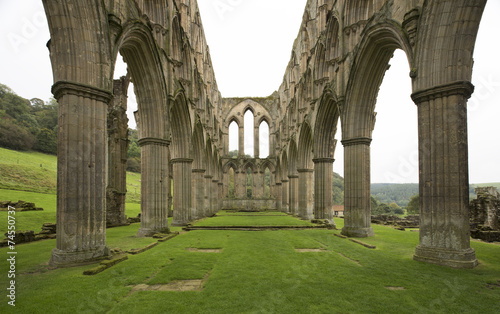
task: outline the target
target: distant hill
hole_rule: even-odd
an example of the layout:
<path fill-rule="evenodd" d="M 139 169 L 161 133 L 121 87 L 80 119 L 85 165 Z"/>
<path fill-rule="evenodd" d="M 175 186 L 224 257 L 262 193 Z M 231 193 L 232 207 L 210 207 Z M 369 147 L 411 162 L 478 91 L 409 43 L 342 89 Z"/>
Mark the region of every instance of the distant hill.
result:
<path fill-rule="evenodd" d="M 36 152 L 21 152 L 0 147 L 0 189 L 33 192 L 48 194 L 56 194 L 57 190 L 57 157 L 53 155 Z M 127 202 L 134 203 L 140 203 L 141 177 L 140 173 L 127 172 Z M 0 193 L 0 201 L 5 200 Z"/>
<path fill-rule="evenodd" d="M 410 198 L 414 195 L 419 193 L 419 187 L 418 183 L 399 184 L 383 183 L 375 183 L 371 185 L 371 194 L 378 200 L 383 203 L 389 204 L 393 202 L 397 204 L 401 207 L 405 207 L 408 203 Z"/>

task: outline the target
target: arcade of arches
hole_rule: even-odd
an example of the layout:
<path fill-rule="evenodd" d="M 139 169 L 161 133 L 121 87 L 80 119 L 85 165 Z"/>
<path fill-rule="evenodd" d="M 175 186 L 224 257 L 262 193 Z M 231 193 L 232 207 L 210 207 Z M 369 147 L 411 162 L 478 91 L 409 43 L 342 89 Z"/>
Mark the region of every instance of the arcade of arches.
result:
<path fill-rule="evenodd" d="M 124 191 L 123 155 L 126 150 L 126 85 L 133 80 L 138 103 L 137 120 L 142 155 L 141 226 L 138 237 L 168 231 L 169 207 L 173 205 L 173 225 L 185 225 L 196 219 L 212 215 L 225 206 L 274 208 L 304 218 L 332 219 L 332 169 L 336 144 L 335 136 L 339 119 L 344 149 L 345 197 L 345 226 L 341 232 L 346 236 L 363 237 L 374 235 L 370 223 L 370 145 L 375 124 L 375 105 L 378 91 L 394 49 L 402 49 L 407 56 L 412 84 L 412 99 L 418 107 L 421 239 L 414 256 L 415 260 L 462 268 L 473 268 L 478 262 L 470 245 L 468 214 L 467 101 L 474 89 L 471 80 L 475 40 L 486 0 L 308 0 L 301 25 L 282 84 L 270 97 L 255 99 L 223 99 L 217 86 L 196 0 L 119 0 L 89 1 L 43 0 L 51 35 L 48 45 L 53 69 L 54 83 L 52 91 L 59 104 L 57 219 L 57 246 L 52 253 L 51 264 L 61 266 L 90 261 L 110 253 L 106 245 L 106 224 L 122 224 Z M 242 137 L 243 115 L 249 110 L 254 115 L 254 157 L 245 157 Z M 229 157 L 229 125 L 237 122 L 240 137 L 238 157 Z M 269 156 L 260 159 L 259 126 L 264 121 L 269 125 Z M 120 53 L 128 65 L 128 76 L 113 82 L 114 65 Z M 233 199 L 229 198 L 229 178 L 233 175 Z M 264 189 L 266 171 L 270 175 L 268 195 Z M 250 199 L 246 192 L 250 176 L 252 192 Z"/>

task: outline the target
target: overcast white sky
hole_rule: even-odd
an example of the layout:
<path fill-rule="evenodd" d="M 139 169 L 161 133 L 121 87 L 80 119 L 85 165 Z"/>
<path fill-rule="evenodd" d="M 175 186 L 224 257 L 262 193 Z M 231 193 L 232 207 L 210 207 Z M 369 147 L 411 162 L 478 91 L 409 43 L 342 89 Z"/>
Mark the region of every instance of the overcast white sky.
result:
<path fill-rule="evenodd" d="M 200 10 L 219 88 L 224 97 L 268 96 L 280 86 L 290 56 L 293 43 L 298 33 L 306 0 L 199 0 Z M 500 167 L 499 163 L 500 149 L 500 63 L 498 59 L 500 48 L 498 37 L 500 23 L 495 14 L 500 12 L 500 0 L 489 0 L 483 18 L 474 55 L 475 61 L 473 80 L 476 90 L 469 104 L 469 167 L 471 183 L 500 182 Z M 410 98 L 411 91 L 408 66 L 404 54 L 397 51 L 381 87 L 376 110 L 378 114 L 372 142 L 372 182 L 391 182 L 395 183 L 418 182 L 417 127 L 417 110 Z M 41 0 L 0 0 L 0 83 L 7 85 L 22 97 L 48 100 L 51 96 L 50 89 L 53 82 L 50 62 L 46 45 L 49 34 Z M 343 149 L 339 142 L 336 152 L 334 170 L 343 175 Z M 117 70 L 117 75 L 123 74 L 123 70 Z"/>

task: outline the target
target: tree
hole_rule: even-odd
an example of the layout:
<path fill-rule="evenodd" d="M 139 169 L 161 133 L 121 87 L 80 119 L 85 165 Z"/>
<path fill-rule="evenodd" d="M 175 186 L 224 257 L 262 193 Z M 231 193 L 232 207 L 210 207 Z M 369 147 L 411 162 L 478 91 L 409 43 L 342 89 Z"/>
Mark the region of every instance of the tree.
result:
<path fill-rule="evenodd" d="M 411 197 L 407 207 L 407 212 L 408 214 L 419 215 L 419 194 L 416 194 Z"/>
<path fill-rule="evenodd" d="M 0 146 L 3 147 L 16 150 L 31 150 L 35 142 L 35 137 L 24 127 L 17 125 L 14 120 L 7 118 L 2 118 L 0 121 Z"/>
<path fill-rule="evenodd" d="M 40 130 L 36 136 L 36 142 L 34 146 L 34 150 L 35 149 L 42 152 L 50 154 L 57 154 L 57 136 L 54 131 L 46 128 L 44 128 Z"/>
<path fill-rule="evenodd" d="M 228 154 L 230 158 L 237 158 L 238 154 L 238 150 L 233 150 L 228 153 Z"/>

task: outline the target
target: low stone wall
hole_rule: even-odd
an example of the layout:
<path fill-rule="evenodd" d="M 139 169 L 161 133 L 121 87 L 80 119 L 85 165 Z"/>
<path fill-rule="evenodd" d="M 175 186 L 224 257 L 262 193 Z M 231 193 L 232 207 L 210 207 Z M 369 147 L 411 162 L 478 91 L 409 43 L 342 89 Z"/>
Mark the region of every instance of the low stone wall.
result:
<path fill-rule="evenodd" d="M 397 216 L 391 215 L 378 215 L 371 217 L 371 222 L 377 224 L 386 225 L 390 225 L 401 228 L 418 228 L 420 220 L 418 215 L 409 215 L 403 218 Z"/>
<path fill-rule="evenodd" d="M 20 200 L 18 202 L 8 201 L 1 201 L 0 204 L 0 211 L 7 211 L 9 207 L 14 207 L 16 211 L 43 211 L 43 208 L 36 207 L 35 203 L 28 202 Z"/>
<path fill-rule="evenodd" d="M 224 199 L 222 209 L 227 210 L 250 211 L 258 211 L 277 210 L 277 201 L 274 199 Z"/>

